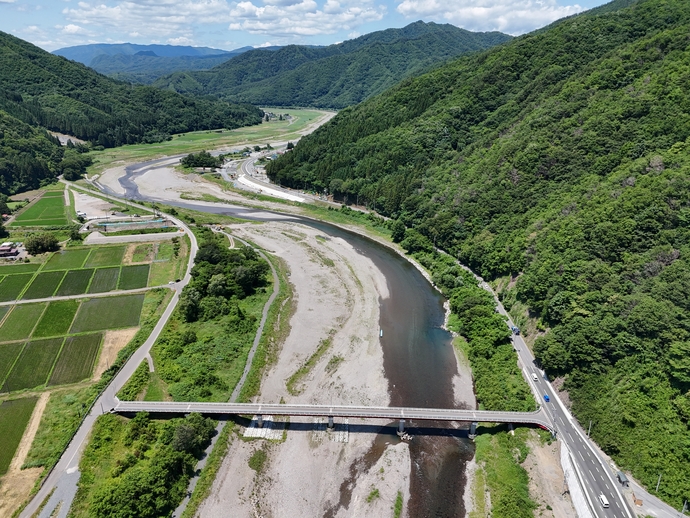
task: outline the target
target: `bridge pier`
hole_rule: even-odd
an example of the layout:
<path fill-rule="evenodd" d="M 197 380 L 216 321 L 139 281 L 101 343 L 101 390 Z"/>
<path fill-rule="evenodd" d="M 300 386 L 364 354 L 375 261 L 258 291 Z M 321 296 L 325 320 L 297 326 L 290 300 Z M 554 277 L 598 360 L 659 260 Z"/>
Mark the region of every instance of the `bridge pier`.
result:
<path fill-rule="evenodd" d="M 328 416 L 328 429 L 333 429 L 334 427 L 334 417 L 332 416 Z"/>
<path fill-rule="evenodd" d="M 398 431 L 401 433 L 405 432 L 404 431 L 404 425 L 405 421 L 404 419 L 400 419 L 399 424 Z"/>
<path fill-rule="evenodd" d="M 478 423 L 476 422 L 472 422 L 470 427 L 469 436 L 470 439 L 474 439 L 476 436 L 477 435 L 476 432 L 478 425 Z"/>
<path fill-rule="evenodd" d="M 257 425 L 259 428 L 263 428 L 263 416 L 261 415 L 257 415 Z"/>

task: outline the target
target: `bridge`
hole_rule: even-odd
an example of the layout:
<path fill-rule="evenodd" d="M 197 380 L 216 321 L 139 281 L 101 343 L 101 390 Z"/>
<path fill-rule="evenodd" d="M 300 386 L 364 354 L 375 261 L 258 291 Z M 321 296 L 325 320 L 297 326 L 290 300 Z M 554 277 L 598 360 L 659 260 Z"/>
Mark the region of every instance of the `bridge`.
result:
<path fill-rule="evenodd" d="M 399 431 L 403 432 L 405 420 L 464 422 L 473 423 L 471 434 L 478 422 L 486 422 L 537 425 L 554 433 L 553 425 L 543 409 L 533 412 L 519 412 L 424 408 L 327 405 L 288 404 L 196 402 L 169 402 L 119 401 L 111 412 L 130 416 L 139 412 L 147 412 L 153 415 L 167 415 L 197 413 L 214 416 L 229 415 L 257 415 L 259 426 L 263 426 L 263 415 L 295 416 L 300 417 L 328 417 L 329 428 L 333 426 L 334 417 L 345 418 L 380 419 L 400 420 Z"/>

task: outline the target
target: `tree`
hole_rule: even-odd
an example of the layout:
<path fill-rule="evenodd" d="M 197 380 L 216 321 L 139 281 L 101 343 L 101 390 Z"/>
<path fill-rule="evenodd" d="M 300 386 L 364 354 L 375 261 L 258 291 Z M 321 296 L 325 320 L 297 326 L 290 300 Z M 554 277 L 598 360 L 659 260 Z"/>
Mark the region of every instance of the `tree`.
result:
<path fill-rule="evenodd" d="M 58 240 L 53 234 L 45 232 L 46 233 L 35 234 L 30 236 L 24 241 L 24 245 L 27 251 L 30 255 L 37 255 L 43 253 L 56 251 L 59 249 Z"/>
<path fill-rule="evenodd" d="M 288 142 L 287 145 L 287 149 L 293 149 L 295 147 L 293 143 L 292 142 Z"/>
<path fill-rule="evenodd" d="M 406 228 L 404 224 L 401 220 L 395 220 L 391 226 L 391 235 L 394 243 L 399 243 L 405 239 Z"/>

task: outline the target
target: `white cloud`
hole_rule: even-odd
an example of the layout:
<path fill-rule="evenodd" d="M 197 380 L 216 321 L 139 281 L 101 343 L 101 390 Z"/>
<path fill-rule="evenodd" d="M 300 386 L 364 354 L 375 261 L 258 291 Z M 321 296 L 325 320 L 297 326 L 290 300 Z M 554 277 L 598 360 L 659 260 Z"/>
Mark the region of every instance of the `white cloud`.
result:
<path fill-rule="evenodd" d="M 385 6 L 375 6 L 371 0 L 327 0 L 319 6 L 315 0 L 264 0 L 261 5 L 246 0 L 234 3 L 231 12 L 233 22 L 228 26 L 232 30 L 242 30 L 254 34 L 264 34 L 281 37 L 311 36 L 335 33 L 342 30 L 352 30 L 365 23 L 381 20 L 386 12 Z"/>
<path fill-rule="evenodd" d="M 68 34 L 88 34 L 88 31 L 87 31 L 83 28 L 77 25 L 73 24 L 69 24 L 63 27 L 58 26 L 55 28 L 61 29 L 62 32 Z"/>
<path fill-rule="evenodd" d="M 128 0 L 106 4 L 105 2 L 96 4 L 82 1 L 78 3 L 78 7 L 64 9 L 63 13 L 68 20 L 86 26 L 98 26 L 117 31 L 137 32 L 152 37 L 190 37 L 194 25 L 208 23 L 227 23 L 230 19 L 230 8 L 226 0 Z"/>
<path fill-rule="evenodd" d="M 0 4 L 8 4 L 13 3 L 17 0 L 0 0 Z"/>
<path fill-rule="evenodd" d="M 421 18 L 448 22 L 466 29 L 476 31 L 491 31 L 496 30 L 516 35 L 524 33 L 546 25 L 560 18 L 582 12 L 584 8 L 576 4 L 565 6 L 558 5 L 557 0 L 456 0 L 452 2 L 445 0 L 396 0 L 399 4 L 397 8 L 398 12 L 409 18 Z"/>
<path fill-rule="evenodd" d="M 181 36 L 182 37 L 170 38 L 167 41 L 167 43 L 173 45 L 185 45 L 189 46 L 194 44 L 193 40 L 187 37 Z"/>

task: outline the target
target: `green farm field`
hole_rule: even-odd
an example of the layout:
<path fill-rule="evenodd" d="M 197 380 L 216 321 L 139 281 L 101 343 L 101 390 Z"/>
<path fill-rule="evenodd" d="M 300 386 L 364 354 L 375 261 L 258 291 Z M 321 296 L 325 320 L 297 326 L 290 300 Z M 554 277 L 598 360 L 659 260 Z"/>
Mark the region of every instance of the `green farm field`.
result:
<path fill-rule="evenodd" d="M 24 346 L 24 342 L 15 342 L 8 344 L 0 345 L 0 388 L 4 382 L 4 381 Z"/>
<path fill-rule="evenodd" d="M 27 344 L 5 382 L 2 389 L 3 392 L 8 392 L 36 387 L 45 384 L 51 371 L 62 346 L 64 338 L 61 337 L 37 341 L 33 341 Z"/>
<path fill-rule="evenodd" d="M 94 334 L 73 336 L 67 338 L 49 381 L 48 385 L 56 385 L 74 383 L 81 381 L 91 376 L 102 338 L 102 333 L 96 333 Z"/>
<path fill-rule="evenodd" d="M 111 268 L 101 268 L 96 270 L 95 272 L 89 288 L 88 293 L 100 293 L 110 291 L 116 288 L 118 279 L 120 272 L 120 267 L 113 267 Z"/>
<path fill-rule="evenodd" d="M 53 270 L 57 270 L 76 269 L 81 268 L 83 264 L 90 252 L 90 249 L 86 248 L 87 249 L 78 249 L 64 250 L 54 253 L 50 258 L 44 267 L 42 271 Z"/>
<path fill-rule="evenodd" d="M 122 266 L 118 288 L 122 290 L 126 290 L 142 288 L 147 286 L 149 275 L 150 266 L 147 264 L 142 265 Z"/>
<path fill-rule="evenodd" d="M 46 193 L 42 197 L 19 214 L 9 227 L 30 226 L 40 226 L 67 225 L 67 221 L 65 213 L 64 197 L 61 191 L 56 195 Z"/>
<path fill-rule="evenodd" d="M 44 272 L 37 274 L 32 282 L 23 294 L 22 299 L 26 300 L 35 299 L 47 298 L 53 295 L 60 284 L 65 274 L 63 271 L 53 271 L 51 272 Z"/>
<path fill-rule="evenodd" d="M 121 264 L 125 250 L 125 246 L 118 246 L 114 247 L 101 247 L 93 250 L 85 265 L 87 267 L 95 267 L 118 266 Z"/>
<path fill-rule="evenodd" d="M 7 313 L 11 307 L 12 306 L 0 306 L 0 322 L 2 322 L 2 320 Z"/>
<path fill-rule="evenodd" d="M 83 302 L 72 326 L 71 333 L 78 333 L 138 326 L 145 294 L 126 295 L 93 299 Z"/>
<path fill-rule="evenodd" d="M 7 275 L 0 283 L 0 302 L 4 302 L 17 299 L 33 276 L 32 272 L 25 274 Z"/>
<path fill-rule="evenodd" d="M 63 300 L 59 301 L 51 302 L 39 322 L 33 334 L 34 338 L 54 337 L 67 334 L 80 304 L 77 300 Z"/>
<path fill-rule="evenodd" d="M 0 476 L 5 474 L 8 469 L 23 435 L 37 401 L 37 398 L 23 398 L 10 401 L 4 401 L 0 406 Z"/>
<path fill-rule="evenodd" d="M 36 323 L 44 311 L 46 304 L 43 303 L 39 304 L 28 304 L 15 306 L 12 311 L 6 318 L 3 324 L 0 328 L 0 339 L 3 341 L 21 340 L 29 337 Z"/>
<path fill-rule="evenodd" d="M 291 125 L 289 121 L 278 121 L 227 131 L 205 131 L 191 132 L 174 136 L 172 140 L 155 144 L 145 144 L 129 145 L 107 150 L 92 152 L 95 162 L 89 169 L 89 173 L 99 173 L 112 166 L 116 162 L 123 161 L 127 163 L 132 163 L 165 156 L 189 153 L 220 148 L 237 146 L 241 148 L 249 144 L 253 145 L 278 139 L 282 141 L 291 139 L 298 140 L 301 136 L 299 132 L 319 119 L 324 113 L 316 110 L 285 110 L 295 118 Z"/>
<path fill-rule="evenodd" d="M 154 245 L 150 243 L 145 244 L 137 245 L 133 253 L 132 259 L 132 263 L 146 262 L 150 260 L 150 256 L 154 253 L 153 252 Z"/>
<path fill-rule="evenodd" d="M 86 293 L 89 283 L 94 272 L 94 269 L 83 269 L 81 270 L 72 270 L 68 271 L 64 278 L 62 283 L 56 292 L 56 296 L 66 296 L 77 295 Z"/>
<path fill-rule="evenodd" d="M 9 275 L 21 273 L 34 272 L 38 270 L 41 266 L 41 264 L 35 263 L 25 264 L 27 263 L 20 263 L 18 264 L 14 264 L 0 265 L 0 275 Z"/>

